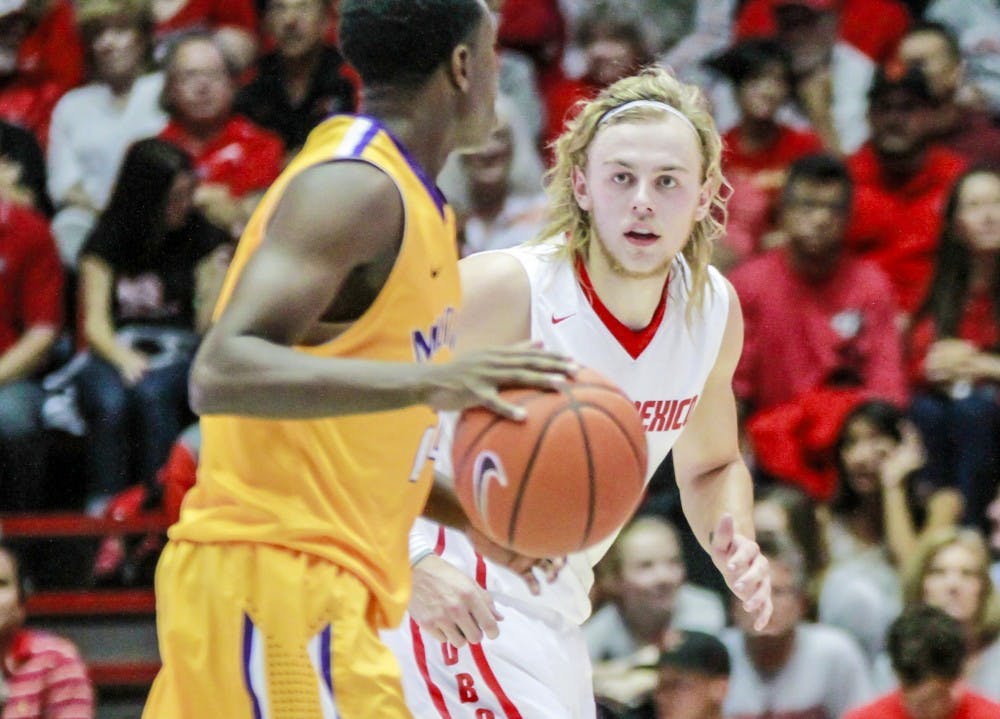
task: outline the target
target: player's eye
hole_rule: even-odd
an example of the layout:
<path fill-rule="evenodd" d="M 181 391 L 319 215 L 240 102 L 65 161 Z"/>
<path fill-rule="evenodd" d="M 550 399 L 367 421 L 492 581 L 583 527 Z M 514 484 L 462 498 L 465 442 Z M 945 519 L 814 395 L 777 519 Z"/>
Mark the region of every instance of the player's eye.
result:
<path fill-rule="evenodd" d="M 615 173 L 612 177 L 612 181 L 617 184 L 625 184 L 629 182 L 631 178 L 631 174 L 624 172 Z"/>
<path fill-rule="evenodd" d="M 657 179 L 660 186 L 669 188 L 676 187 L 678 183 L 674 177 L 668 175 L 664 175 Z"/>

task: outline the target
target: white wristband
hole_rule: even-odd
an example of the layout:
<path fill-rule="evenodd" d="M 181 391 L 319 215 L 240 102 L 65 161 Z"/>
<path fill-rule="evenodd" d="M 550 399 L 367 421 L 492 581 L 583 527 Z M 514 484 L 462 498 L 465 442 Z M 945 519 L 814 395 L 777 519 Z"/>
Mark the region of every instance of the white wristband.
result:
<path fill-rule="evenodd" d="M 411 567 L 430 554 L 434 553 L 434 549 L 425 533 L 415 526 L 409 533 L 409 558 Z"/>

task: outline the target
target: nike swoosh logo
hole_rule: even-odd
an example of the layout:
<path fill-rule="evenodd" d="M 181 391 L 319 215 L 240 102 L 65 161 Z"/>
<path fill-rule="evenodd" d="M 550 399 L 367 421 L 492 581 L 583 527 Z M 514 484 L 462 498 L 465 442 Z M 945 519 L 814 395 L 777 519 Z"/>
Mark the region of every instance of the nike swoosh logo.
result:
<path fill-rule="evenodd" d="M 577 313 L 572 313 L 561 317 L 557 317 L 554 313 L 551 317 L 551 321 L 554 326 L 574 316 Z"/>

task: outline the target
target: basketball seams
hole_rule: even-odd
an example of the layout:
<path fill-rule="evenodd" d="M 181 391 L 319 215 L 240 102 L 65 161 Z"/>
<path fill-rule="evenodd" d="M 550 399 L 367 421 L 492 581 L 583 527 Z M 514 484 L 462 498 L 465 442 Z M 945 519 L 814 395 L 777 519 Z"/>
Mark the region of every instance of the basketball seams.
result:
<path fill-rule="evenodd" d="M 589 498 L 587 505 L 587 519 L 579 548 L 582 549 L 586 546 L 593 528 L 596 498 L 596 485 L 595 470 L 591 447 L 590 437 L 580 409 L 587 404 L 581 404 L 571 391 L 571 402 L 568 408 L 576 417 L 583 441 L 585 456 L 587 461 Z"/>
<path fill-rule="evenodd" d="M 485 408 L 476 408 L 484 411 L 489 412 L 493 415 L 490 419 L 467 444 L 467 448 L 457 462 L 454 462 L 454 467 L 464 467 L 465 463 L 469 458 L 470 453 L 474 451 L 482 443 L 489 431 L 507 419 Z M 526 408 L 531 402 L 553 393 L 549 390 L 539 390 L 536 392 L 526 396 L 524 401 L 517 405 Z"/>
<path fill-rule="evenodd" d="M 581 406 L 593 410 L 610 420 L 612 423 L 620 432 L 626 440 L 630 448 L 637 463 L 641 463 L 644 452 L 633 443 L 631 435 L 628 430 L 614 413 L 610 412 L 604 407 L 598 404 L 584 401 L 578 404 Z"/>
<path fill-rule="evenodd" d="M 545 437 L 549 429 L 558 417 L 567 408 L 561 407 L 547 417 L 539 432 L 527 462 L 512 505 L 511 514 L 508 529 L 508 544 L 513 545 L 516 526 L 524 494 L 531 478 L 531 474 L 536 460 L 544 444 Z"/>

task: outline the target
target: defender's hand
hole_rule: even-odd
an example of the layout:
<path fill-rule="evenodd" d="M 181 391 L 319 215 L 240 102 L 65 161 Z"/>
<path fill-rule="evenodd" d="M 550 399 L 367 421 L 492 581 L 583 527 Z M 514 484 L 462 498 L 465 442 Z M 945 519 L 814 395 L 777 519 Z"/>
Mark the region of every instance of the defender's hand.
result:
<path fill-rule="evenodd" d="M 711 552 L 713 560 L 722 573 L 728 586 L 743 603 L 743 609 L 755 617 L 754 628 L 758 631 L 764 630 L 770 620 L 772 609 L 770 571 L 768 561 L 761 553 L 758 544 L 749 538 L 735 531 L 735 524 L 732 515 L 724 513 L 711 536 Z"/>

